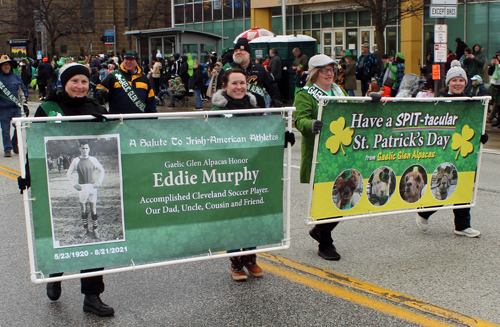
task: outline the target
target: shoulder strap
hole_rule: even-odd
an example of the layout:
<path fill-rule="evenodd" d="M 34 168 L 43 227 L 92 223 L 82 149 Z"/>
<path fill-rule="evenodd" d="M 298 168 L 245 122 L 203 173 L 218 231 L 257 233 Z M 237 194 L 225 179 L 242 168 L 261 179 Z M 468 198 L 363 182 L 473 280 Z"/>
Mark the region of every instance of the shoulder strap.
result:
<path fill-rule="evenodd" d="M 46 115 L 50 117 L 55 116 L 57 116 L 59 113 L 61 116 L 65 116 L 65 115 L 60 106 L 54 101 L 48 101 L 40 105 L 40 106 L 44 111 Z"/>
<path fill-rule="evenodd" d="M 111 74 L 115 77 L 118 82 L 129 98 L 133 103 L 141 112 L 145 112 L 146 105 L 138 96 L 133 88 L 122 74 L 117 70 L 110 72 L 110 74 Z"/>

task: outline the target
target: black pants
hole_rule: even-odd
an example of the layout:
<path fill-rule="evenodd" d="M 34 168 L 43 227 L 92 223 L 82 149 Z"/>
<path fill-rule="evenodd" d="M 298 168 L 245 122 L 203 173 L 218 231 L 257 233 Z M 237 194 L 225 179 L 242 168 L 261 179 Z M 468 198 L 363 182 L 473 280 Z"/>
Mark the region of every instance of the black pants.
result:
<path fill-rule="evenodd" d="M 470 212 L 470 208 L 463 208 L 461 209 L 453 209 L 454 214 L 455 218 L 455 230 L 460 231 L 464 230 L 472 226 L 470 224 L 471 219 Z M 426 212 L 419 212 L 419 215 L 424 218 L 427 219 L 433 214 L 437 211 L 428 211 Z"/>
<path fill-rule="evenodd" d="M 338 224 L 340 222 L 334 222 L 330 223 L 322 224 L 318 224 L 313 228 L 315 229 L 319 232 L 320 238 L 319 244 L 332 244 L 333 240 L 331 234 L 333 230 Z"/>
<path fill-rule="evenodd" d="M 153 82 L 153 90 L 156 96 L 158 96 L 160 88 L 160 78 L 152 78 Z"/>
<path fill-rule="evenodd" d="M 87 295 L 98 295 L 104 292 L 105 288 L 102 275 L 96 276 L 91 277 L 81 278 L 81 293 Z M 104 270 L 104 268 L 96 268 L 92 269 L 82 270 L 81 273 L 100 271 Z M 56 273 L 48 275 L 51 277 L 59 277 L 63 275 L 63 273 Z"/>

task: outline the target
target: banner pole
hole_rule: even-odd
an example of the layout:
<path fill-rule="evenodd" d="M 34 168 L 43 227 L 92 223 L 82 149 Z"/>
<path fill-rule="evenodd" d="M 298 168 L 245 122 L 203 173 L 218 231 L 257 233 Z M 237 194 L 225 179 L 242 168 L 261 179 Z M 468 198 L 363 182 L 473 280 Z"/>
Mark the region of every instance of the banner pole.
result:
<path fill-rule="evenodd" d="M 290 247 L 291 239 L 291 218 L 290 220 L 291 215 L 290 211 L 291 205 L 291 158 L 292 154 L 291 145 L 287 145 L 287 160 L 286 181 L 285 179 L 286 185 L 286 222 L 284 246 L 286 250 Z M 293 133 L 292 129 L 293 115 L 293 111 L 288 109 L 287 114 L 287 131 Z"/>

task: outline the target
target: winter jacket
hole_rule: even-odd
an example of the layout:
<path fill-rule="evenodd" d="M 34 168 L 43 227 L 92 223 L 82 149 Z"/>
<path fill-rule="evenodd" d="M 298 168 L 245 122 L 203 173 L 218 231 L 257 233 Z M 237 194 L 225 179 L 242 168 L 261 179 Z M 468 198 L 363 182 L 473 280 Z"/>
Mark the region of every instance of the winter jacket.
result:
<path fill-rule="evenodd" d="M 306 88 L 312 86 L 312 83 L 308 83 L 304 88 L 295 95 L 295 100 L 293 104 L 296 109 L 293 115 L 296 128 L 302 133 L 301 151 L 300 182 L 303 183 L 309 183 L 311 174 L 313 153 L 315 136 L 312 132 L 311 126 L 313 121 L 317 119 L 319 103 L 312 95 L 308 94 Z M 345 97 L 349 95 L 342 89 L 341 89 Z"/>
<path fill-rule="evenodd" d="M 43 86 L 47 86 L 49 81 L 50 76 L 46 70 L 45 66 L 39 66 L 37 76 L 37 84 Z"/>
<path fill-rule="evenodd" d="M 28 99 L 28 92 L 26 87 L 19 76 L 13 73 L 11 68 L 9 73 L 6 74 L 2 71 L 0 74 L 0 80 L 15 97 L 19 99 L 19 88 L 20 86 L 23 93 L 24 93 L 25 99 Z M 1 96 L 0 99 L 0 109 L 6 109 L 19 108 L 15 103 L 5 98 L 6 96 L 3 91 L 0 91 Z"/>
<path fill-rule="evenodd" d="M 300 55 L 294 59 L 293 64 L 293 66 L 299 66 L 301 67 L 303 71 L 308 71 L 308 64 L 309 60 L 308 56 L 302 53 L 300 53 Z"/>
<path fill-rule="evenodd" d="M 467 43 L 466 45 L 463 41 L 459 40 L 459 41 L 456 48 L 456 54 L 455 52 L 456 58 L 461 58 L 464 54 L 465 47 L 466 49 L 467 47 Z"/>
<path fill-rule="evenodd" d="M 97 89 L 103 90 L 108 94 L 109 100 L 109 112 L 113 114 L 118 113 L 142 113 L 142 111 L 134 104 L 116 78 L 114 74 L 108 74 L 106 78 L 97 86 Z M 144 112 L 150 113 L 153 112 L 157 112 L 155 96 L 153 89 L 152 89 L 146 76 L 142 74 L 141 68 L 137 66 L 135 74 L 128 71 L 124 68 L 123 63 L 122 63 L 117 71 L 122 74 L 131 86 L 137 95 L 146 105 Z"/>
<path fill-rule="evenodd" d="M 480 44 L 475 44 L 473 48 L 472 49 L 472 54 L 475 58 L 468 58 L 464 59 L 464 64 L 468 66 L 466 71 L 469 78 L 469 79 L 473 77 L 475 75 L 482 75 L 483 73 L 483 68 L 485 64 L 486 60 L 486 56 L 481 50 L 481 44 Z M 479 45 L 480 48 L 479 51 L 475 51 L 475 49 L 476 45 Z"/>
<path fill-rule="evenodd" d="M 204 70 L 202 66 L 200 64 L 195 70 L 192 77 L 191 76 L 190 81 L 192 89 L 197 90 L 202 90 L 204 86 L 203 78 L 203 74 Z"/>
<path fill-rule="evenodd" d="M 362 54 L 358 59 L 356 63 L 356 73 L 357 79 L 370 81 L 371 79 L 374 75 L 377 70 L 378 64 L 375 55 L 371 53 L 367 53 L 369 54 Z"/>
<path fill-rule="evenodd" d="M 162 66 L 161 62 L 158 62 L 158 61 L 153 65 L 152 76 L 154 78 L 160 78 L 161 76 L 161 70 Z"/>
<path fill-rule="evenodd" d="M 49 102 L 55 102 L 63 112 L 64 116 L 87 115 L 95 113 L 104 114 L 108 113 L 105 107 L 99 104 L 97 100 L 92 98 L 85 97 L 81 98 L 72 98 L 64 91 L 63 91 L 56 94 L 51 92 L 46 102 L 40 105 L 35 113 L 35 117 L 47 117 L 49 112 L 51 111 Z"/>
<path fill-rule="evenodd" d="M 212 102 L 214 106 L 211 110 L 228 110 L 247 109 L 256 108 L 257 104 L 256 97 L 251 93 L 246 93 L 243 99 L 234 99 L 227 95 L 226 90 L 219 90 L 214 94 L 212 98 Z M 250 116 L 261 116 L 261 113 L 250 113 L 248 114 L 240 114 L 234 115 L 235 117 Z"/>
<path fill-rule="evenodd" d="M 271 59 L 269 66 L 270 66 L 270 72 L 276 81 L 277 80 L 281 80 L 282 76 L 282 71 L 283 67 L 282 66 L 282 62 L 281 58 L 277 55 L 274 55 Z"/>
<path fill-rule="evenodd" d="M 259 108 L 266 108 L 265 104 L 264 97 L 266 91 L 270 96 L 272 100 L 271 106 L 281 106 L 281 97 L 280 92 L 275 82 L 271 76 L 262 65 L 252 62 L 251 62 L 249 66 L 245 69 L 247 78 L 247 90 L 255 95 L 257 102 Z M 237 67 L 242 69 L 241 66 L 233 62 L 230 67 L 236 68 Z M 219 78 L 223 78 L 220 75 Z"/>
<path fill-rule="evenodd" d="M 344 69 L 343 67 L 342 72 L 344 73 L 345 77 L 345 90 L 356 90 L 357 88 L 356 75 L 356 66 L 354 61 L 350 61 L 349 63 L 346 63 L 346 68 Z"/>

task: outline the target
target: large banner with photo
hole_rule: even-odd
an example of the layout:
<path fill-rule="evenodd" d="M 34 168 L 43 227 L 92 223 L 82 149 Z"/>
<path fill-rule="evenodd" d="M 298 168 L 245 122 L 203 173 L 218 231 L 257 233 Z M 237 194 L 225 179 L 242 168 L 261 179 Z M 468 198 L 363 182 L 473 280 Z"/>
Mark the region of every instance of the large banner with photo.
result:
<path fill-rule="evenodd" d="M 282 243 L 283 236 L 283 153 L 285 121 L 282 117 L 276 115 L 231 118 L 151 119 L 115 121 L 103 123 L 82 122 L 32 123 L 26 132 L 32 183 L 31 187 L 33 222 L 37 270 L 45 274 L 49 273 L 154 262 L 219 251 Z"/>
<path fill-rule="evenodd" d="M 323 107 L 322 120 L 324 124 L 319 137 L 316 166 L 314 172 L 314 186 L 311 213 L 312 219 L 319 219 L 434 206 L 471 203 L 484 116 L 484 105 L 479 101 L 445 102 L 430 103 L 408 102 L 368 103 L 329 103 Z"/>

